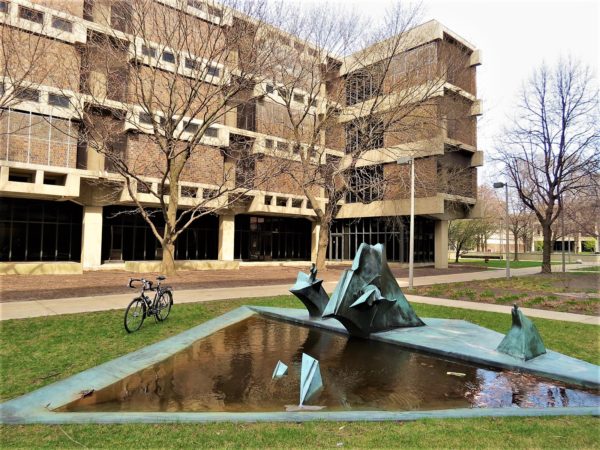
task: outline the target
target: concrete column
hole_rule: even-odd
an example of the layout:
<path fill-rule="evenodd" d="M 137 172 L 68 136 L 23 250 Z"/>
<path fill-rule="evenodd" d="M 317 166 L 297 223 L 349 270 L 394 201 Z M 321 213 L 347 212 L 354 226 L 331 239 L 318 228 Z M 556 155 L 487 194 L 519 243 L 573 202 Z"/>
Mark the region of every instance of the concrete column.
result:
<path fill-rule="evenodd" d="M 218 259 L 225 261 L 234 261 L 234 250 L 235 228 L 235 215 L 230 214 L 228 215 L 220 215 L 219 218 L 218 251 Z"/>
<path fill-rule="evenodd" d="M 448 268 L 448 220 L 435 221 L 434 240 L 434 251 L 435 269 L 444 269 Z"/>
<path fill-rule="evenodd" d="M 81 257 L 83 269 L 86 270 L 97 268 L 101 265 L 102 243 L 103 207 L 99 206 L 84 206 L 83 211 L 82 242 L 82 255 Z"/>
<path fill-rule="evenodd" d="M 311 260 L 312 262 L 316 262 L 317 255 L 318 249 L 318 245 L 320 230 L 320 226 L 321 225 L 316 222 L 312 222 L 311 237 Z"/>

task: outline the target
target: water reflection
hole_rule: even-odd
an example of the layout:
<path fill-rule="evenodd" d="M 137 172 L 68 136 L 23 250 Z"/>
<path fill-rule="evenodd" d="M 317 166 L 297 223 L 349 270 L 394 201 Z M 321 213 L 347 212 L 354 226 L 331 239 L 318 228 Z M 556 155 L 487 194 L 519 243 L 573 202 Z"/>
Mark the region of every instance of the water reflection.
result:
<path fill-rule="evenodd" d="M 398 410 L 431 409 L 466 407 L 538 407 L 600 405 L 597 393 L 571 389 L 526 375 L 509 372 L 496 372 L 407 351 L 394 345 L 362 339 L 349 339 L 342 335 L 254 316 L 197 342 L 185 350 L 154 366 L 148 368 L 63 408 L 70 411 L 282 411 L 286 404 L 298 404 L 301 355 L 306 352 L 320 361 L 324 389 L 315 402 L 332 410 L 357 409 Z M 279 358 L 289 366 L 288 375 L 278 380 L 271 380 L 272 371 Z M 461 377 L 448 375 L 448 371 L 465 375 Z"/>

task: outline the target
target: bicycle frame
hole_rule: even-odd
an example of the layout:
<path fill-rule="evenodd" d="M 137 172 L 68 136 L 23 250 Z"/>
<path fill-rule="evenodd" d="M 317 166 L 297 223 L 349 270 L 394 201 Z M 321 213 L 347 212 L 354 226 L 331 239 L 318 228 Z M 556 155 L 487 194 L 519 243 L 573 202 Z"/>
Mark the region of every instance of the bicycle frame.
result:
<path fill-rule="evenodd" d="M 142 283 L 140 295 L 140 298 L 142 298 L 146 304 L 148 308 L 146 314 L 146 316 L 154 315 L 156 312 L 156 306 L 159 298 L 163 293 L 168 291 L 171 292 L 171 287 L 161 288 L 161 280 L 158 280 L 156 287 L 153 287 L 153 282 L 149 280 L 143 278 L 139 279 L 130 278 L 129 280 L 128 287 L 135 288 L 132 282 L 139 281 Z M 153 299 L 151 301 L 149 296 L 144 293 L 147 291 L 151 291 L 155 292 Z"/>

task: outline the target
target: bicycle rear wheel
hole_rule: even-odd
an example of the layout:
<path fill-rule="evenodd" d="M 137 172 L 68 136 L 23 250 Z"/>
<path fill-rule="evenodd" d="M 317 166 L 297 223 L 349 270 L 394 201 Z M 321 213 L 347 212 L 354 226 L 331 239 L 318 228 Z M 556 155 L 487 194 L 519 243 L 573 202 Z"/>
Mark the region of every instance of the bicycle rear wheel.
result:
<path fill-rule="evenodd" d="M 127 332 L 131 333 L 138 330 L 141 326 L 145 318 L 146 314 L 146 305 L 143 299 L 139 298 L 136 298 L 129 304 L 126 310 L 124 320 L 124 326 Z"/>
<path fill-rule="evenodd" d="M 158 321 L 164 321 L 168 316 L 170 312 L 171 308 L 173 304 L 172 293 L 166 290 L 159 298 L 157 302 L 156 311 L 156 317 Z"/>

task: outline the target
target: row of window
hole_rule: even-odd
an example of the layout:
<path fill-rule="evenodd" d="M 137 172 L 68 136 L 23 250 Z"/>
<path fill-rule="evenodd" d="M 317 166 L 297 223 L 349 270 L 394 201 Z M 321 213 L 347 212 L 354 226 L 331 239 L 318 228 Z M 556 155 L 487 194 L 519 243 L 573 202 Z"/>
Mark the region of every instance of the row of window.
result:
<path fill-rule="evenodd" d="M 190 121 L 184 121 L 183 123 L 184 131 L 193 134 L 197 132 L 200 126 L 201 125 Z M 140 113 L 139 117 L 140 123 L 148 125 L 153 125 L 153 120 L 152 115 L 147 113 Z M 218 128 L 214 127 L 209 127 L 204 131 L 204 136 L 218 138 L 219 136 L 219 132 Z M 163 127 L 167 125 L 167 119 L 164 117 L 160 117 L 158 123 Z"/>
<path fill-rule="evenodd" d="M 192 70 L 202 71 L 205 66 L 204 62 L 190 57 L 186 57 L 184 62 L 185 68 Z M 150 46 L 142 45 L 141 49 L 142 55 L 154 58 L 158 58 L 158 49 Z M 166 50 L 161 52 L 160 59 L 164 62 L 174 64 L 176 63 L 176 55 L 171 51 Z M 220 68 L 213 65 L 207 65 L 206 68 L 207 75 L 214 77 L 220 77 Z"/>
<path fill-rule="evenodd" d="M 286 99 L 290 96 L 288 90 L 284 87 L 275 88 L 272 84 L 266 84 L 266 91 L 269 95 L 276 91 L 282 98 Z M 304 103 L 306 96 L 302 94 L 296 93 L 292 93 L 292 100 L 298 103 Z M 317 100 L 318 99 L 314 98 L 310 100 L 310 107 L 317 107 Z"/>
<path fill-rule="evenodd" d="M 210 5 L 203 1 L 199 0 L 187 0 L 188 7 L 189 6 L 203 12 L 217 17 L 222 18 L 223 14 L 222 10 L 214 6 Z"/>
<path fill-rule="evenodd" d="M 14 94 L 15 98 L 22 101 L 26 101 L 39 103 L 41 100 L 41 93 L 38 89 L 30 88 L 17 88 Z M 71 108 L 71 104 L 70 97 L 60 94 L 52 93 L 48 93 L 48 104 L 56 107 L 67 108 Z M 0 88 L 0 96 L 4 91 L 3 84 Z"/>
<path fill-rule="evenodd" d="M 22 19 L 39 24 L 43 24 L 45 15 L 43 11 L 33 9 L 23 6 L 19 6 L 18 12 L 18 16 Z M 52 16 L 51 25 L 54 28 L 63 31 L 71 33 L 73 29 L 73 22 L 57 16 Z M 7 0 L 0 0 L 0 12 L 5 14 L 9 12 L 10 2 Z"/>

